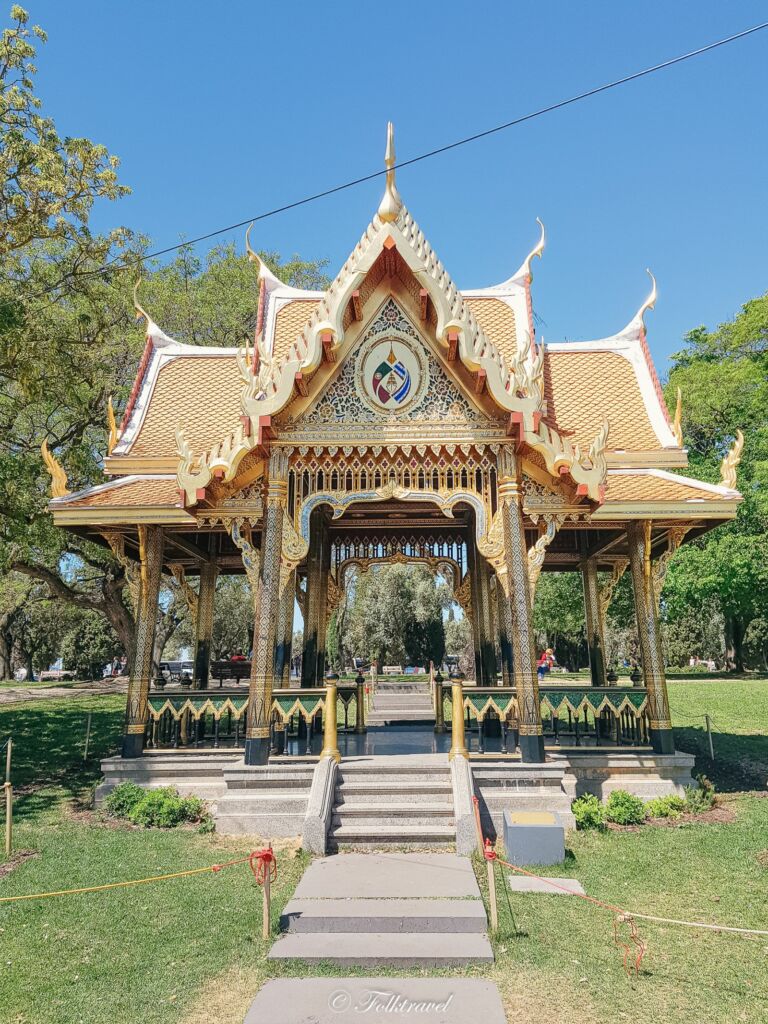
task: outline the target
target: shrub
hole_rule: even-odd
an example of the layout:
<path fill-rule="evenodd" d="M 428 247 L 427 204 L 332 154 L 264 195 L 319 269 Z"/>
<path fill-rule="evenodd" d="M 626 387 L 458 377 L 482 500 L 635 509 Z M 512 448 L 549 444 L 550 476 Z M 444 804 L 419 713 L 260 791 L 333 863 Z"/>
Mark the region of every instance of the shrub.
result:
<path fill-rule="evenodd" d="M 145 790 L 134 782 L 129 781 L 118 784 L 108 795 L 104 801 L 104 807 L 109 815 L 119 818 L 127 818 L 133 809 L 145 794 Z"/>
<path fill-rule="evenodd" d="M 652 799 L 645 804 L 646 816 L 650 818 L 678 818 L 686 808 L 686 803 L 685 798 L 672 794 Z"/>
<path fill-rule="evenodd" d="M 643 823 L 646 815 L 644 803 L 639 797 L 635 796 L 624 790 L 614 790 L 610 795 L 607 801 L 605 810 L 607 820 L 620 825 L 635 825 Z"/>
<path fill-rule="evenodd" d="M 578 830 L 595 829 L 603 832 L 606 827 L 606 817 L 605 808 L 597 797 L 591 794 L 586 794 L 575 800 L 572 804 L 572 810 L 576 820 L 576 825 Z"/>
<path fill-rule="evenodd" d="M 710 809 L 713 805 L 715 801 L 715 786 L 705 775 L 701 775 L 696 778 L 697 786 L 690 786 L 685 788 L 685 798 L 686 808 L 688 812 L 693 814 L 702 813 Z"/>
<path fill-rule="evenodd" d="M 110 794 L 108 810 L 113 816 L 128 818 L 132 823 L 146 827 L 171 828 L 185 822 L 194 822 L 207 823 L 209 819 L 204 802 L 195 796 L 181 797 L 171 786 L 152 790 L 146 790 L 132 783 L 123 783 Z"/>

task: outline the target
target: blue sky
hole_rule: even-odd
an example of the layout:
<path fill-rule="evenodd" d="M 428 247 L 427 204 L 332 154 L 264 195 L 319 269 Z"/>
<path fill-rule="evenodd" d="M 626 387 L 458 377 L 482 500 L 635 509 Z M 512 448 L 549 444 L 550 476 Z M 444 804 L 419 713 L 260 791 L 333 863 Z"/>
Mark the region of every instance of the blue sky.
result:
<path fill-rule="evenodd" d="M 387 118 L 395 121 L 398 159 L 409 157 L 768 19 L 766 2 L 708 0 L 624 2 L 457 3 L 310 3 L 89 2 L 28 2 L 30 16 L 50 33 L 38 58 L 38 90 L 60 131 L 103 141 L 122 160 L 121 179 L 134 190 L 130 199 L 98 208 L 93 223 L 99 229 L 121 222 L 150 235 L 157 248 L 247 217 L 381 167 Z M 543 261 L 535 264 L 534 301 L 545 340 L 597 338 L 620 330 L 647 294 L 646 265 L 660 282 L 657 310 L 648 316 L 649 342 L 662 376 L 685 331 L 701 322 L 713 327 L 766 288 L 768 30 L 669 70 L 400 172 L 397 182 L 404 199 L 460 288 L 490 285 L 510 276 L 537 238 L 536 216 L 543 218 L 549 238 Z M 330 259 L 332 272 L 340 266 L 376 209 L 382 185 L 375 181 L 263 223 L 254 232 L 257 247 Z"/>

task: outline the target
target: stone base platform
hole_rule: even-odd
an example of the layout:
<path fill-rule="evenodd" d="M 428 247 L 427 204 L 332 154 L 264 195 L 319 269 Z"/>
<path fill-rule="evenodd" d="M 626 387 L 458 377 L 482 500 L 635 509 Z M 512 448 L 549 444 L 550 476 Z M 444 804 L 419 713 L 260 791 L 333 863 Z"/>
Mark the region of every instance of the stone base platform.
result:
<path fill-rule="evenodd" d="M 565 750 L 561 755 L 567 765 L 565 781 L 576 797 L 590 792 L 604 801 L 615 789 L 625 790 L 645 800 L 672 794 L 683 795 L 685 787 L 693 784 L 692 772 L 695 764 L 694 755 L 679 752 L 669 755 L 661 755 L 648 752 L 615 752 L 597 753 L 593 750 Z"/>
<path fill-rule="evenodd" d="M 293 979 L 276 979 L 268 981 L 259 992 L 247 1013 L 244 1024 L 348 1024 L 362 1020 L 375 1024 L 382 1024 L 391 1020 L 412 1021 L 428 1020 L 438 1024 L 467 1024 L 472 1021 L 481 1021 L 485 1024 L 505 1024 L 505 1016 L 498 989 L 493 983 L 478 979 L 454 978 L 401 978 L 389 977 L 372 977 Z"/>

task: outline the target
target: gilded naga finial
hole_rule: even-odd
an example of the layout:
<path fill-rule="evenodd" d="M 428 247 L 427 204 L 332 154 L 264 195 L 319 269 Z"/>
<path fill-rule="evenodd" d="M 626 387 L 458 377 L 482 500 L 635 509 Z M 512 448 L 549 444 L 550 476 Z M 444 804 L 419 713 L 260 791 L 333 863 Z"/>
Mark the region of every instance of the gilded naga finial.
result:
<path fill-rule="evenodd" d="M 110 456 L 118 441 L 118 430 L 114 410 L 112 396 L 108 398 L 107 411 L 107 419 L 109 432 L 107 448 L 107 455 Z"/>
<path fill-rule="evenodd" d="M 634 318 L 635 322 L 639 321 L 644 332 L 645 329 L 644 318 L 646 311 L 654 309 L 657 298 L 657 287 L 656 280 L 650 269 L 646 268 L 646 272 L 651 280 L 652 286 L 649 294 Z"/>
<path fill-rule="evenodd" d="M 148 327 L 152 322 L 150 317 L 140 304 L 138 300 L 138 289 L 142 279 L 139 275 L 134 285 L 133 291 L 134 307 L 137 320 L 143 317 Z"/>
<path fill-rule="evenodd" d="M 736 430 L 736 438 L 731 448 L 723 460 L 720 467 L 721 481 L 722 485 L 732 490 L 737 490 L 737 468 L 740 462 L 744 444 L 744 436 L 741 430 Z"/>
<path fill-rule="evenodd" d="M 526 258 L 523 264 L 523 268 L 527 274 L 529 284 L 533 281 L 533 276 L 531 267 L 532 261 L 535 257 L 541 258 L 545 247 L 545 229 L 542 221 L 537 216 L 536 220 L 540 228 L 540 237 L 538 241 Z"/>
<path fill-rule="evenodd" d="M 41 453 L 51 479 L 51 494 L 53 498 L 59 498 L 67 496 L 71 493 L 67 486 L 67 473 L 48 448 L 47 439 L 44 439 L 41 446 Z"/>
<path fill-rule="evenodd" d="M 678 446 L 683 447 L 682 418 L 682 397 L 681 388 L 677 387 L 676 409 L 673 424 L 673 432 Z"/>
<path fill-rule="evenodd" d="M 395 166 L 396 162 L 394 140 L 394 124 L 390 121 L 387 128 L 387 143 L 385 155 L 385 164 L 387 169 L 385 191 L 378 209 L 378 215 L 381 221 L 388 223 L 396 220 L 402 207 L 402 201 L 395 184 Z"/>

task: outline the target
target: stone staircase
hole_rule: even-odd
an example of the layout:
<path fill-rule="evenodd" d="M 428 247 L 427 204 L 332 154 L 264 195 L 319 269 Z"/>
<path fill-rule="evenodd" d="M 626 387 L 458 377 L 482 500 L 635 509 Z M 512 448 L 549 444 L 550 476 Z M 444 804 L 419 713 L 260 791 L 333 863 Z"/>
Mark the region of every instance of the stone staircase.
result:
<path fill-rule="evenodd" d="M 296 763 L 296 759 L 272 758 L 268 765 L 253 766 L 244 764 L 242 759 L 224 771 L 226 791 L 218 800 L 213 809 L 217 832 L 224 834 L 251 834 L 264 837 L 280 837 L 300 835 L 304 824 L 315 765 L 312 761 Z"/>
<path fill-rule="evenodd" d="M 328 837 L 330 849 L 386 846 L 451 846 L 455 841 L 455 823 L 450 770 L 446 759 L 415 756 L 393 757 L 375 759 L 345 759 L 337 770 L 333 810 Z"/>
<path fill-rule="evenodd" d="M 389 724 L 415 724 L 434 723 L 435 719 L 432 691 L 429 681 L 417 680 L 410 682 L 388 682 L 380 679 L 377 683 L 371 707 L 368 712 L 366 722 L 369 727 L 381 726 Z"/>
<path fill-rule="evenodd" d="M 342 966 L 441 967 L 493 962 L 493 953 L 485 931 L 488 922 L 470 860 L 449 854 L 349 854 L 314 861 L 305 874 L 280 918 L 284 935 L 274 943 L 268 956 L 272 960 L 299 960 L 310 963 L 326 961 Z"/>

